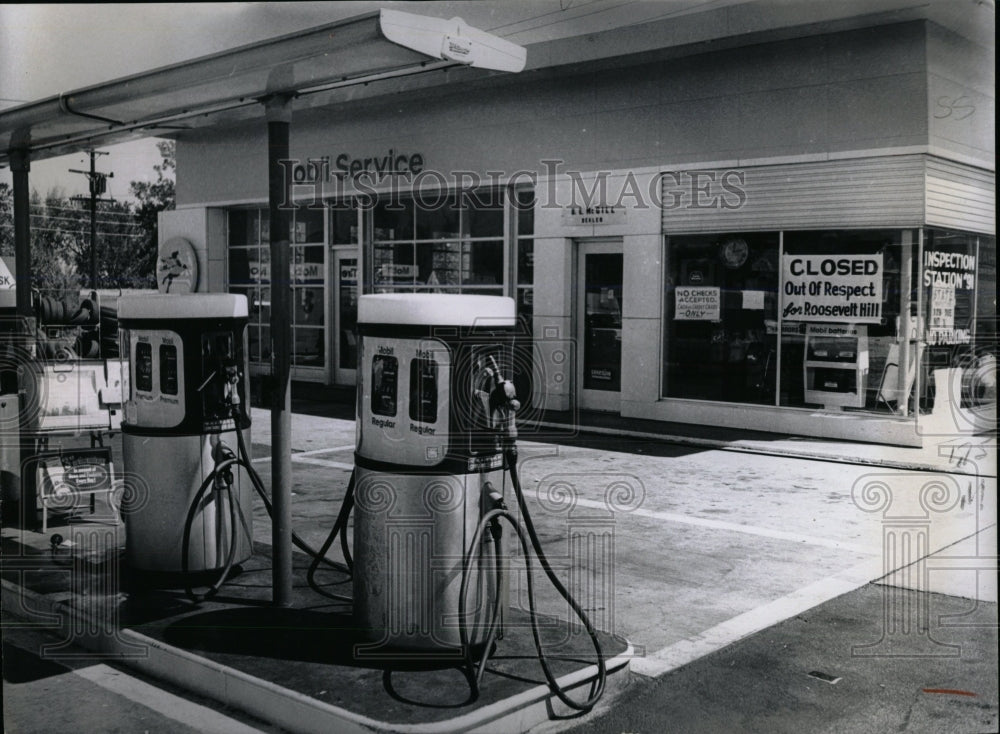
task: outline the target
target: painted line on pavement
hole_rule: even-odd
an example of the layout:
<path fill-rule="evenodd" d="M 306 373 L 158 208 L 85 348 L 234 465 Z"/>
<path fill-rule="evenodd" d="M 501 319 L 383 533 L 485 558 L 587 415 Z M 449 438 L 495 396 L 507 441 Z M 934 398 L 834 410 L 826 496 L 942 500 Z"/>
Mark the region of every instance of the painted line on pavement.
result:
<path fill-rule="evenodd" d="M 294 463 L 306 464 L 331 468 L 342 469 L 350 471 L 354 469 L 354 463 L 349 463 L 339 462 L 309 457 L 303 457 L 299 455 L 293 454 L 290 459 Z M 269 461 L 271 457 L 261 457 L 252 461 L 255 462 Z"/>
<path fill-rule="evenodd" d="M 317 455 L 325 453 L 330 453 L 347 450 L 353 450 L 356 444 L 352 443 L 352 444 L 320 449 L 298 452 L 293 452 L 292 457 L 297 457 Z"/>
<path fill-rule="evenodd" d="M 103 664 L 74 669 L 73 673 L 113 693 L 128 699 L 171 719 L 199 731 L 223 734 L 260 734 L 260 730 L 237 721 L 209 708 L 163 690 L 122 672 Z"/>
<path fill-rule="evenodd" d="M 658 677 L 745 638 L 841 595 L 854 590 L 885 574 L 881 557 L 857 565 L 840 573 L 808 585 L 787 595 L 718 624 L 692 637 L 669 645 L 645 657 L 633 658 L 630 664 L 631 671 L 649 677 Z"/>
<path fill-rule="evenodd" d="M 293 453 L 291 455 L 292 461 L 300 460 L 300 457 L 307 457 L 327 453 L 332 453 L 356 448 L 354 444 L 340 446 Z M 264 456 L 252 459 L 253 463 L 268 461 L 273 457 L 269 456 Z"/>
<path fill-rule="evenodd" d="M 772 539 L 806 544 L 840 550 L 874 554 L 882 549 L 813 536 L 716 520 L 681 514 L 663 512 L 638 508 L 622 514 L 719 530 L 742 533 Z M 606 502 L 583 499 L 576 499 L 576 504 L 595 509 L 607 509 Z"/>
<path fill-rule="evenodd" d="M 292 459 L 293 462 L 330 468 L 344 469 L 350 471 L 354 470 L 354 464 L 307 457 L 300 458 L 293 454 Z"/>

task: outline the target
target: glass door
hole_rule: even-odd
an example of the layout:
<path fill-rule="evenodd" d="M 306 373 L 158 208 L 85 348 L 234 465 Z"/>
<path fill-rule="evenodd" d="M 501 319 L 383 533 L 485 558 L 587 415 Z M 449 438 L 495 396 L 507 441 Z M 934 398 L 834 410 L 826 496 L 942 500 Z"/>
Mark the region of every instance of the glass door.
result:
<path fill-rule="evenodd" d="M 623 261 L 621 240 L 578 242 L 576 317 L 576 331 L 579 357 L 577 379 L 579 407 L 583 409 L 620 411 L 622 347 Z"/>
<path fill-rule="evenodd" d="M 345 385 L 356 385 L 357 347 L 358 277 L 358 260 L 356 248 L 334 249 L 334 271 L 332 280 L 335 285 L 335 292 L 332 300 L 334 312 L 333 318 L 334 328 L 333 349 L 334 379 L 336 384 Z"/>

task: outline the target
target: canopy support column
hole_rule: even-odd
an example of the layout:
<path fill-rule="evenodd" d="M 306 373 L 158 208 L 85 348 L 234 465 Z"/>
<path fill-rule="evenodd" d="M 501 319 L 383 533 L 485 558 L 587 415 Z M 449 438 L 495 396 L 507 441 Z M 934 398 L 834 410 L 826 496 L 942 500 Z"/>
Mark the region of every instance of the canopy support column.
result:
<path fill-rule="evenodd" d="M 13 209 L 16 270 L 15 274 L 16 288 L 16 314 L 22 318 L 32 317 L 31 298 L 31 260 L 30 237 L 30 209 L 29 186 L 30 154 L 25 150 L 11 150 L 10 164 L 13 176 Z"/>
<path fill-rule="evenodd" d="M 292 604 L 292 526 L 291 493 L 292 480 L 290 435 L 291 431 L 290 364 L 292 326 L 290 268 L 290 229 L 291 185 L 284 162 L 289 158 L 292 95 L 269 96 L 263 100 L 266 112 L 268 140 L 271 300 L 270 329 L 273 391 L 271 406 L 272 498 L 273 605 L 286 608 Z"/>

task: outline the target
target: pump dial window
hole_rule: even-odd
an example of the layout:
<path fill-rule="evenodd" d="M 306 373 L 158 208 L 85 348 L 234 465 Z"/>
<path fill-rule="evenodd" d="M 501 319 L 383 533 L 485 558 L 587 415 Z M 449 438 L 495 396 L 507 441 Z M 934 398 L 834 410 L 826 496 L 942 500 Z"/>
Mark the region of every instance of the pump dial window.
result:
<path fill-rule="evenodd" d="M 147 342 L 140 342 L 136 344 L 135 354 L 136 390 L 143 392 L 152 392 L 153 380 L 153 370 L 152 345 Z"/>
<path fill-rule="evenodd" d="M 178 391 L 178 379 L 177 368 L 178 364 L 177 355 L 177 347 L 171 344 L 162 344 L 159 349 L 160 369 L 160 393 L 170 395 L 177 395 Z"/>
<path fill-rule="evenodd" d="M 373 414 L 384 416 L 395 416 L 397 411 L 398 360 L 395 356 L 375 355 L 372 362 L 372 377 L 371 410 Z"/>
<path fill-rule="evenodd" d="M 433 423 L 437 421 L 438 385 L 438 365 L 433 359 L 417 358 L 410 362 L 410 381 L 409 414 L 411 420 L 418 422 Z"/>

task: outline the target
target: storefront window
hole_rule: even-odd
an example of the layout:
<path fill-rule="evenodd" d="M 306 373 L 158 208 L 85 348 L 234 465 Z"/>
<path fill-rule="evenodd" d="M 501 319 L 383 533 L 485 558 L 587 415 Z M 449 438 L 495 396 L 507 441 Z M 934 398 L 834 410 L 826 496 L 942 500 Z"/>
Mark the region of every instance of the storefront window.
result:
<path fill-rule="evenodd" d="M 779 235 L 775 232 L 675 236 L 668 239 L 665 315 L 664 395 L 668 397 L 743 403 L 774 404 L 777 368 L 777 317 L 779 274 Z"/>
<path fill-rule="evenodd" d="M 338 203 L 329 204 L 331 215 L 331 245 L 358 245 L 358 209 L 350 202 Z"/>
<path fill-rule="evenodd" d="M 468 293 L 499 295 L 504 294 L 504 191 L 484 190 L 460 194 L 453 192 L 419 192 L 411 199 L 392 199 L 376 202 L 372 210 L 372 252 L 370 278 L 374 292 L 413 291 Z"/>
<path fill-rule="evenodd" d="M 325 362 L 326 318 L 325 295 L 326 252 L 325 209 L 298 207 L 291 215 L 289 225 L 293 339 L 291 359 L 294 366 L 324 367 Z M 270 263 L 270 229 L 267 209 L 231 209 L 228 218 L 228 281 L 229 291 L 247 296 L 249 317 L 248 338 L 251 362 L 267 363 L 271 358 L 269 337 L 271 272 Z"/>
<path fill-rule="evenodd" d="M 920 274 L 923 304 L 921 325 L 924 337 L 922 371 L 921 409 L 926 412 L 932 410 L 938 386 L 936 373 L 941 369 L 956 368 L 963 370 L 961 408 L 972 409 L 996 402 L 996 279 L 995 238 L 938 229 L 927 229 L 925 235 Z"/>
<path fill-rule="evenodd" d="M 326 247 L 321 245 L 293 247 L 292 319 L 293 323 L 293 342 L 292 363 L 296 365 L 322 367 L 324 363 L 324 349 L 326 310 L 324 302 L 325 258 Z"/>
<path fill-rule="evenodd" d="M 907 314 L 916 312 L 916 234 L 908 230 L 832 230 L 785 232 L 783 244 L 781 298 L 780 406 L 905 413 L 909 410 L 907 397 L 913 388 L 916 365 L 912 339 L 907 338 Z"/>
<path fill-rule="evenodd" d="M 535 198 L 533 189 L 523 188 L 511 192 L 511 201 L 516 224 L 512 229 L 517 233 L 514 267 L 515 296 L 518 319 L 518 332 L 515 338 L 514 351 L 513 381 L 522 405 L 522 416 L 535 417 L 532 396 L 535 367 L 533 349 L 534 275 L 534 216 Z"/>

